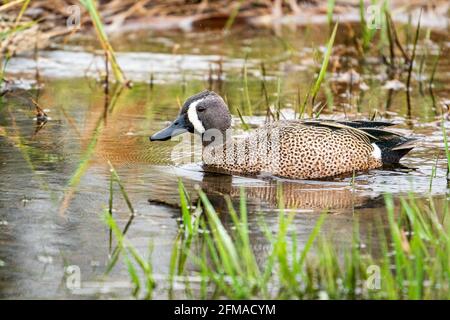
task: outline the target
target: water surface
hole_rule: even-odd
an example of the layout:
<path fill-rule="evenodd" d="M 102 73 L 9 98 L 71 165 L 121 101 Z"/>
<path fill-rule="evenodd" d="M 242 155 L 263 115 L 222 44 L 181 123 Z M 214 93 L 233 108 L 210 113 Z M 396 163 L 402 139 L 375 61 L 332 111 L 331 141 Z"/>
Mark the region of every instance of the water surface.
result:
<path fill-rule="evenodd" d="M 204 173 L 198 159 L 198 151 L 173 154 L 178 142 L 150 143 L 147 137 L 177 116 L 180 101 L 205 88 L 213 89 L 226 98 L 233 116 L 235 135 L 244 135 L 237 109 L 242 112 L 247 123 L 253 127 L 263 124 L 266 119 L 265 87 L 269 103 L 275 111 L 280 105 L 281 118 L 294 118 L 299 108 L 298 95 L 302 100 L 320 63 L 315 48 L 324 44 L 328 36 L 327 27 L 310 27 L 277 35 L 269 31 L 244 31 L 225 37 L 219 32 L 157 35 L 152 34 L 130 35 L 113 41 L 119 51 L 118 57 L 128 78 L 134 81 L 133 89 L 119 92 L 111 85 L 108 96 L 98 79 L 104 76 L 103 59 L 88 50 L 93 41 L 81 39 L 52 51 L 40 51 L 38 61 L 31 57 L 21 57 L 11 60 L 8 69 L 11 75 L 25 79 L 2 98 L 0 109 L 0 298 L 87 298 L 96 297 L 131 298 L 128 272 L 119 263 L 108 277 L 104 275 L 110 252 L 110 232 L 101 218 L 109 199 L 109 160 L 120 175 L 136 212 L 126 235 L 142 254 L 151 253 L 157 286 L 155 298 L 167 298 L 165 290 L 172 246 L 178 231 L 179 219 L 177 182 L 180 177 L 194 199 L 196 184 L 204 189 L 228 226 L 223 194 L 228 194 L 237 202 L 241 186 L 245 187 L 250 209 L 251 242 L 261 262 L 269 249 L 267 241 L 258 226 L 262 218 L 275 232 L 278 216 L 276 189 L 281 184 L 286 207 L 295 211 L 294 227 L 301 245 L 306 241 L 321 212 L 330 212 L 321 233 L 343 246 L 350 244 L 355 218 L 360 221 L 362 238 L 370 239 L 372 230 L 378 221 L 385 221 L 384 194 L 392 193 L 397 205 L 399 198 L 412 193 L 414 197 L 425 198 L 432 195 L 444 202 L 449 200 L 443 149 L 442 123 L 450 133 L 448 114 L 450 61 L 448 57 L 449 41 L 438 32 L 432 34 L 431 42 L 419 48 L 419 56 L 426 53 L 424 72 L 413 76 L 428 78 L 439 46 L 442 51 L 433 91 L 414 85 L 412 109 L 407 108 L 404 89 L 389 77 L 385 66 L 372 56 L 363 63 L 348 45 L 345 34 L 339 34 L 336 48 L 343 51 L 324 87 L 327 94 L 321 93 L 316 101 L 329 101 L 320 117 L 336 119 L 367 119 L 375 113 L 377 118 L 397 122 L 396 131 L 420 139 L 419 145 L 402 161 L 403 167 L 359 173 L 354 180 L 349 176 L 319 181 L 293 181 L 277 178 L 241 177 Z M 129 222 L 131 215 L 116 185 L 113 215 L 122 228 Z M 71 292 L 66 285 L 64 266 L 78 266 L 81 272 L 82 288 Z M 31 98 L 36 99 L 51 119 L 44 125 L 36 123 Z M 243 72 L 244 63 L 248 73 L 248 87 L 251 109 L 246 100 Z"/>

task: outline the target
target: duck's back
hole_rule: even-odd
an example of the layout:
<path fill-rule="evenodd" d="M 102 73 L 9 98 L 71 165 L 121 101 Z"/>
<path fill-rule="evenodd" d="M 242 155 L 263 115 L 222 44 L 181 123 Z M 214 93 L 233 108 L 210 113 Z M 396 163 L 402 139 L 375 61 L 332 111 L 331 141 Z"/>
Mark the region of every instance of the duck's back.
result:
<path fill-rule="evenodd" d="M 242 140 L 234 140 L 223 146 L 214 146 L 204 151 L 204 163 L 218 170 L 238 174 L 266 174 L 297 179 L 311 179 L 327 177 L 355 171 L 369 170 L 383 165 L 382 150 L 385 146 L 386 141 L 400 140 L 393 143 L 397 146 L 405 143 L 407 139 L 390 132 L 378 128 L 389 124 L 378 122 L 339 122 L 311 120 L 307 121 L 292 120 L 274 122 L 256 130 Z"/>
<path fill-rule="evenodd" d="M 296 178 L 306 178 L 311 179 L 337 175 L 354 171 L 373 169 L 382 165 L 381 156 L 377 156 L 375 146 L 371 144 L 370 139 L 363 133 L 352 128 L 332 128 L 325 126 L 307 124 L 293 121 L 282 125 L 280 156 L 282 160 L 279 167 L 277 174 L 285 177 Z"/>

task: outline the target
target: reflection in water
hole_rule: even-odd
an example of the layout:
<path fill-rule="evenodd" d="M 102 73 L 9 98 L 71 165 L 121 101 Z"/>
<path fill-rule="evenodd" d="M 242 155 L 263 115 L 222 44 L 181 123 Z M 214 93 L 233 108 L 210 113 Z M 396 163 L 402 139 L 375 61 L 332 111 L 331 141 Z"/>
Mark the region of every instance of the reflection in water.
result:
<path fill-rule="evenodd" d="M 355 192 L 351 186 L 345 183 L 308 181 L 299 182 L 297 181 L 281 181 L 273 180 L 262 185 L 246 186 L 245 190 L 249 203 L 255 206 L 273 208 L 279 208 L 280 198 L 285 208 L 290 209 L 296 209 L 300 212 L 321 212 L 325 211 L 334 212 L 338 212 L 344 210 L 350 210 L 363 207 L 373 200 L 373 196 L 370 196 Z M 232 176 L 205 173 L 201 186 L 210 198 L 216 195 L 228 195 L 234 198 L 239 197 L 240 187 L 232 184 Z"/>
<path fill-rule="evenodd" d="M 177 184 L 180 177 L 194 200 L 196 193 L 193 186 L 199 185 L 217 208 L 226 227 L 230 226 L 223 195 L 230 195 L 236 208 L 240 188 L 244 186 L 248 200 L 251 243 L 258 256 L 259 262 L 263 262 L 270 247 L 260 227 L 261 219 L 274 232 L 278 229 L 277 186 L 281 186 L 285 206 L 295 211 L 294 228 L 301 248 L 308 237 L 321 212 L 326 209 L 330 211 L 322 230 L 323 234 L 342 245 L 350 243 L 355 218 L 361 219 L 361 238 L 371 238 L 370 231 L 384 213 L 382 196 L 385 191 L 401 194 L 410 190 L 420 193 L 427 193 L 430 186 L 429 175 L 435 162 L 435 148 L 441 144 L 441 129 L 429 126 L 419 127 L 414 131 L 427 137 L 426 142 L 406 159 L 407 164 L 418 169 L 412 172 L 378 170 L 356 176 L 354 186 L 351 177 L 336 178 L 329 181 L 306 181 L 270 180 L 253 177 L 240 177 L 205 173 L 199 164 L 172 166 L 171 151 L 176 143 L 152 144 L 148 142 L 148 134 L 178 112 L 172 96 L 164 94 L 171 86 L 156 91 L 161 98 L 157 104 L 147 97 L 146 87 L 135 87 L 133 94 L 126 90 L 117 101 L 114 112 L 109 113 L 94 147 L 91 142 L 100 118 L 104 120 L 104 99 L 101 90 L 86 94 L 91 89 L 81 84 L 66 92 L 67 83 L 58 81 L 47 85 L 52 91 L 44 90 L 39 103 L 54 107 L 49 110 L 50 121 L 35 135 L 35 123 L 32 112 L 13 99 L 8 100 L 9 106 L 0 108 L 0 124 L 4 130 L 0 138 L 0 242 L 0 258 L 5 266 L 0 266 L 1 297 L 92 297 L 100 294 L 99 285 L 108 297 L 128 297 L 130 288 L 121 286 L 129 280 L 126 269 L 119 265 L 105 281 L 103 274 L 110 255 L 109 230 L 102 221 L 101 214 L 108 204 L 110 175 L 107 160 L 111 161 L 118 172 L 136 211 L 136 215 L 126 235 L 141 253 L 148 253 L 149 242 L 154 243 L 152 254 L 155 272 L 161 280 L 167 274 L 173 242 L 178 232 L 179 204 Z M 91 160 L 87 162 L 62 218 L 58 213 L 69 183 L 91 145 Z M 79 266 L 85 287 L 76 292 L 69 291 L 65 285 L 64 265 Z M 127 224 L 131 215 L 116 185 L 113 214 L 122 230 Z M 438 162 L 437 175 L 432 187 L 433 194 L 445 193 L 445 170 L 442 162 Z"/>
<path fill-rule="evenodd" d="M 248 218 L 251 235 L 250 242 L 259 266 L 263 269 L 271 249 L 271 245 L 261 225 L 262 221 L 275 234 L 278 230 L 278 223 L 280 202 L 287 212 L 296 212 L 293 231 L 297 234 L 299 250 L 304 247 L 312 229 L 316 223 L 321 213 L 328 212 L 328 217 L 322 229 L 323 233 L 329 238 L 341 244 L 341 247 L 350 245 L 354 226 L 352 222 L 353 217 L 347 213 L 358 211 L 358 215 L 366 215 L 361 219 L 365 220 L 360 229 L 360 236 L 363 241 L 376 243 L 372 233 L 375 223 L 379 223 L 380 213 L 384 211 L 384 200 L 382 196 L 366 195 L 356 191 L 346 183 L 307 181 L 302 182 L 286 181 L 264 181 L 248 178 L 249 181 L 233 183 L 233 181 L 241 178 L 213 173 L 204 173 L 200 185 L 219 214 L 222 222 L 229 232 L 234 232 L 230 227 L 234 226 L 228 211 L 228 205 L 225 198 L 230 196 L 235 210 L 239 211 L 239 203 L 241 187 L 245 186 L 245 194 L 250 214 Z M 194 198 L 192 202 L 197 203 L 198 199 Z M 192 265 L 192 269 L 199 271 Z"/>

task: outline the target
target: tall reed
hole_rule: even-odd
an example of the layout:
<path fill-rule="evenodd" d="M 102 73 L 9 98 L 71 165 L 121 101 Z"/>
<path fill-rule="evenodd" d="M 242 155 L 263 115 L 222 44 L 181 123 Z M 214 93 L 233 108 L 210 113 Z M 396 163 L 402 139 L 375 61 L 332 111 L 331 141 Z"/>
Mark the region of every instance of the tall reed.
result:
<path fill-rule="evenodd" d="M 80 2 L 86 9 L 90 15 L 93 24 L 99 41 L 104 51 L 108 56 L 108 61 L 110 62 L 116 81 L 123 84 L 127 84 L 127 81 L 118 63 L 113 49 L 109 41 L 102 22 L 94 0 L 80 0 Z"/>

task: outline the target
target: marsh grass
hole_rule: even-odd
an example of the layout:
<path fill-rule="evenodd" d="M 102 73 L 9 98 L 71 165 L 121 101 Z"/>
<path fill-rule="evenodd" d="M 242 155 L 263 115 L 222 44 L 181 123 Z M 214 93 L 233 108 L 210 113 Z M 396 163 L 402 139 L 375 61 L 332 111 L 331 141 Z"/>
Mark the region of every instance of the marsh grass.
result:
<path fill-rule="evenodd" d="M 31 27 L 38 22 L 32 21 L 27 22 L 23 23 L 20 23 L 21 20 L 25 11 L 28 7 L 30 0 L 25 0 L 21 1 L 14 1 L 10 3 L 3 4 L 0 8 L 5 9 L 11 5 L 14 6 L 22 1 L 23 3 L 14 21 L 13 27 L 4 31 L 0 32 L 0 42 L 5 40 L 5 52 L 0 52 L 0 56 L 1 60 L 0 65 L 0 85 L 4 83 L 5 78 L 4 77 L 7 65 L 13 53 L 9 48 L 9 46 L 13 40 L 14 36 L 18 33 Z"/>
<path fill-rule="evenodd" d="M 110 251 L 110 260 L 106 272 L 109 273 L 116 264 L 120 255 L 122 256 L 131 280 L 133 287 L 132 295 L 137 298 L 141 297 L 145 299 L 151 299 L 154 287 L 154 283 L 151 259 L 151 253 L 148 259 L 143 258 L 124 236 L 126 234 L 135 216 L 135 211 L 127 192 L 122 182 L 120 177 L 112 164 L 108 161 L 110 172 L 109 197 L 108 208 L 104 210 L 103 217 L 110 230 L 110 239 L 109 243 Z M 125 202 L 130 213 L 130 217 L 124 227 L 120 229 L 113 216 L 114 190 L 114 184 L 118 185 L 122 197 Z M 114 235 L 116 240 L 116 246 L 111 253 L 112 243 L 112 235 Z M 153 250 L 150 245 L 150 252 Z"/>
<path fill-rule="evenodd" d="M 245 110 L 248 115 L 252 115 L 252 105 L 250 97 L 249 89 L 248 76 L 248 71 L 247 64 L 248 56 L 247 54 L 244 61 L 244 65 L 242 70 L 243 78 L 243 88 L 245 103 Z"/>
<path fill-rule="evenodd" d="M 445 152 L 447 163 L 447 173 L 446 177 L 448 182 L 450 182 L 450 149 L 449 145 L 448 136 L 446 130 L 444 121 L 442 121 L 442 127 L 443 137 Z"/>
<path fill-rule="evenodd" d="M 331 27 L 333 20 L 333 15 L 335 4 L 335 0 L 327 0 L 327 17 L 328 25 Z"/>
<path fill-rule="evenodd" d="M 268 253 L 261 262 L 252 246 L 245 191 L 242 187 L 237 210 L 230 198 L 225 195 L 228 211 L 219 213 L 201 189 L 196 189 L 199 201 L 193 206 L 184 185 L 179 181 L 179 188 L 182 222 L 174 242 L 168 280 L 170 284 L 169 298 L 173 298 L 175 280 L 184 282 L 186 296 L 190 298 L 211 299 L 223 298 L 234 299 L 412 299 L 450 299 L 450 274 L 448 267 L 450 256 L 450 236 L 449 201 L 438 202 L 430 196 L 426 201 L 418 201 L 412 194 L 400 199 L 400 206 L 395 206 L 392 196 L 385 195 L 387 225 L 380 222 L 376 227 L 377 243 L 371 243 L 363 250 L 364 239 L 360 239 L 359 223 L 355 219 L 352 246 L 339 248 L 321 233 L 321 229 L 327 214 L 320 215 L 306 242 L 300 247 L 292 222 L 295 214 L 284 208 L 281 188 L 278 192 L 279 212 L 276 231 L 272 231 L 261 218 L 259 226 L 267 241 Z M 151 272 L 151 262 L 146 262 L 120 232 L 111 215 L 106 213 L 108 225 L 112 227 L 124 254 L 124 261 L 128 268 L 131 281 L 137 289 L 142 287 L 141 283 L 146 283 L 148 291 L 155 285 Z M 129 265 L 141 267 L 143 278 Z M 229 215 L 231 223 L 223 224 L 223 214 Z M 194 278 L 199 279 L 196 284 L 189 281 Z"/>
<path fill-rule="evenodd" d="M 263 96 L 264 105 L 266 110 L 266 121 L 275 120 L 275 116 L 272 111 L 270 106 L 270 102 L 268 92 L 266 81 L 266 73 L 265 64 L 262 62 L 260 66 L 262 78 L 261 81 L 261 92 Z"/>
<path fill-rule="evenodd" d="M 435 58 L 433 62 L 432 69 L 430 76 L 430 79 L 428 84 L 428 88 L 429 96 L 431 97 L 432 101 L 432 107 L 435 112 L 437 111 L 436 108 L 436 104 L 434 92 L 433 90 L 434 86 L 435 76 L 439 60 L 441 53 L 440 49 L 439 51 Z"/>
<path fill-rule="evenodd" d="M 280 77 L 278 77 L 277 82 L 277 90 L 276 95 L 275 110 L 276 110 L 275 114 L 275 118 L 276 120 L 280 120 L 281 115 L 282 101 L 282 81 Z"/>
<path fill-rule="evenodd" d="M 140 297 L 144 299 L 151 299 L 155 285 L 151 260 L 150 261 L 151 254 L 149 254 L 149 258 L 145 259 L 126 238 L 114 219 L 107 211 L 103 216 L 107 225 L 110 227 L 117 241 L 117 245 L 121 250 L 119 251 L 127 268 L 131 281 L 134 286 L 132 294 L 136 298 Z M 141 291 L 144 294 L 141 296 Z"/>
<path fill-rule="evenodd" d="M 12 28 L 7 32 L 1 34 L 1 40 L 3 40 L 6 36 L 8 42 L 10 42 L 12 37 L 15 33 L 27 28 L 36 22 L 32 22 L 22 25 L 20 23 L 24 13 L 28 7 L 29 4 L 31 0 L 24 0 L 21 8 L 15 20 Z"/>
<path fill-rule="evenodd" d="M 239 0 L 234 7 L 229 17 L 226 22 L 223 30 L 224 34 L 228 34 L 235 21 L 236 18 L 239 13 L 239 11 L 243 2 L 243 0 Z"/>
<path fill-rule="evenodd" d="M 8 57 L 3 57 L 0 63 L 0 88 L 5 81 L 5 74 L 8 63 L 10 58 Z"/>
<path fill-rule="evenodd" d="M 99 14 L 94 1 L 92 0 L 80 0 L 80 2 L 85 8 L 88 12 L 90 16 L 99 41 L 105 53 L 108 57 L 108 61 L 110 62 L 113 73 L 115 77 L 116 81 L 122 84 L 127 84 L 125 77 L 118 63 L 113 49 L 109 41 Z"/>
<path fill-rule="evenodd" d="M 408 72 L 406 84 L 406 93 L 408 112 L 409 117 L 411 114 L 411 80 L 413 68 L 415 61 L 417 44 L 420 32 L 420 24 L 421 20 L 422 10 L 421 10 L 419 15 L 418 22 L 415 34 L 412 52 L 408 67 Z"/>
<path fill-rule="evenodd" d="M 366 14 L 366 11 L 364 5 L 364 0 L 360 0 L 359 3 L 360 22 L 361 26 L 361 31 L 362 37 L 361 35 L 363 53 L 370 49 L 371 45 L 371 42 L 376 32 L 376 28 L 371 28 L 369 27 L 365 18 Z"/>
<path fill-rule="evenodd" d="M 338 26 L 338 21 L 335 25 L 328 42 L 326 49 L 319 72 L 316 78 L 311 83 L 302 104 L 300 104 L 300 96 L 297 100 L 299 104 L 299 118 L 302 118 L 305 113 L 307 108 L 308 102 L 310 102 L 310 109 L 311 107 L 310 117 L 314 116 L 318 117 L 321 113 L 314 115 L 315 106 L 314 103 L 321 86 L 321 85 L 325 78 L 327 71 L 329 60 L 331 56 L 333 46 Z"/>
<path fill-rule="evenodd" d="M 385 18 L 386 32 L 388 36 L 389 43 L 390 49 L 393 53 L 394 52 L 396 46 L 398 50 L 399 50 L 403 58 L 405 63 L 407 63 L 410 61 L 410 57 L 408 55 L 406 51 L 403 47 L 399 39 L 398 33 L 389 11 L 386 7 L 384 11 L 385 15 Z M 394 61 L 391 61 L 391 66 L 394 66 Z"/>
<path fill-rule="evenodd" d="M 326 50 L 319 73 L 313 86 L 310 93 L 312 105 L 314 105 L 315 100 L 321 85 L 325 77 L 327 71 L 328 65 L 332 50 L 338 26 L 338 23 L 336 23 L 333 30 L 327 45 Z"/>
<path fill-rule="evenodd" d="M 66 186 L 63 199 L 59 209 L 59 215 L 64 216 L 65 212 L 69 205 L 82 178 L 88 169 L 92 158 L 95 153 L 99 139 L 106 125 L 107 118 L 108 114 L 114 114 L 115 107 L 122 92 L 123 86 L 113 88 L 112 97 L 110 98 L 108 94 L 105 94 L 104 99 L 105 99 L 104 106 L 104 113 L 97 120 L 94 128 L 89 138 L 89 141 L 86 148 L 82 152 L 79 163 L 71 176 Z"/>
<path fill-rule="evenodd" d="M 248 125 L 243 117 L 241 110 L 238 108 L 236 108 L 236 110 L 240 119 L 243 130 L 247 131 L 250 130 L 250 129 L 249 125 Z"/>

